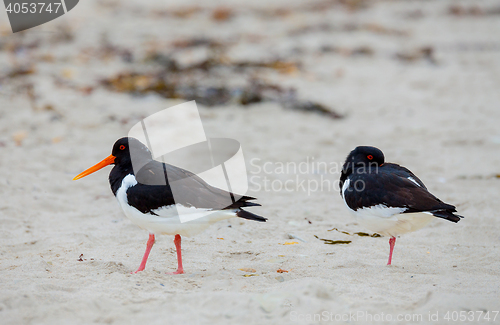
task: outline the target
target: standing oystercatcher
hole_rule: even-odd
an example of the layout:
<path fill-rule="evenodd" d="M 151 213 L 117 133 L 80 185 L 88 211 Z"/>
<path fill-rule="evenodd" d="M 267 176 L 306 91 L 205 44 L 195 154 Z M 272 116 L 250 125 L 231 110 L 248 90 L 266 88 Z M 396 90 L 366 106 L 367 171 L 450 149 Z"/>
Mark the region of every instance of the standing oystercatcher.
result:
<path fill-rule="evenodd" d="M 391 237 L 389 241 L 390 251 L 388 265 L 391 265 L 392 255 L 397 236 L 420 229 L 430 223 L 434 217 L 445 219 L 456 223 L 463 217 L 455 214 L 456 210 L 454 206 L 443 202 L 430 193 L 420 179 L 406 168 L 396 164 L 384 162 L 384 154 L 378 148 L 367 146 L 359 146 L 350 152 L 343 166 L 340 181 L 340 194 L 349 210 L 354 213 L 358 223 L 368 229 L 382 235 Z"/>
<path fill-rule="evenodd" d="M 174 243 L 176 247 L 178 266 L 177 271 L 170 274 L 183 274 L 181 251 L 181 236 L 191 236 L 201 232 L 215 222 L 234 217 L 264 222 L 268 219 L 243 210 L 242 207 L 259 206 L 261 204 L 247 202 L 256 198 L 243 196 L 228 206 L 224 202 L 229 195 L 232 199 L 235 195 L 211 186 L 194 174 L 181 168 L 153 160 L 152 155 L 148 148 L 137 139 L 129 137 L 124 137 L 115 142 L 110 156 L 76 176 L 73 180 L 82 178 L 111 164 L 115 165 L 111 171 L 109 177 L 111 189 L 127 217 L 133 222 L 150 233 L 145 253 L 139 268 L 134 273 L 144 270 L 151 249 L 155 241 L 155 234 L 175 235 Z M 181 202 L 175 200 L 168 180 L 173 181 L 182 180 L 184 194 Z M 160 176 L 164 185 L 146 185 L 151 183 L 151 177 Z M 178 215 L 181 211 L 185 214 L 192 214 L 189 222 L 182 222 Z M 135 172 L 132 166 L 131 149 L 133 153 L 134 166 L 143 166 L 139 171 Z M 206 211 L 215 211 L 207 215 Z M 197 212 L 201 217 L 196 217 Z"/>

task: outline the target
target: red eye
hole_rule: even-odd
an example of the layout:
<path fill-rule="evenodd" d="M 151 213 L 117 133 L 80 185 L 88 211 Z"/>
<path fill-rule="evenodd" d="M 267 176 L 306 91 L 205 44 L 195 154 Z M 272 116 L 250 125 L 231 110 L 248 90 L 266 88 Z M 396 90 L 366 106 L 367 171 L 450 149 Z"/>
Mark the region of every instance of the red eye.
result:
<path fill-rule="evenodd" d="M 367 157 L 370 161 L 371 159 L 372 161 L 373 157 L 372 155 L 368 155 Z"/>
<path fill-rule="evenodd" d="M 124 150 L 126 148 L 125 145 L 121 145 L 119 148 L 121 149 L 119 150 Z"/>

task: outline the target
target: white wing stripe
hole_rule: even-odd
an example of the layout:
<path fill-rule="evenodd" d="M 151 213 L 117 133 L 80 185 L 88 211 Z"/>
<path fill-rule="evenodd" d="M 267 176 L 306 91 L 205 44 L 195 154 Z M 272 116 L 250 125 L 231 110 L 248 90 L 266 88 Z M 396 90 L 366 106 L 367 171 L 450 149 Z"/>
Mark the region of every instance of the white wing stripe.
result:
<path fill-rule="evenodd" d="M 414 178 L 410 176 L 411 177 L 407 177 L 407 179 L 411 181 L 417 185 L 418 187 L 422 187 L 421 186 Z"/>

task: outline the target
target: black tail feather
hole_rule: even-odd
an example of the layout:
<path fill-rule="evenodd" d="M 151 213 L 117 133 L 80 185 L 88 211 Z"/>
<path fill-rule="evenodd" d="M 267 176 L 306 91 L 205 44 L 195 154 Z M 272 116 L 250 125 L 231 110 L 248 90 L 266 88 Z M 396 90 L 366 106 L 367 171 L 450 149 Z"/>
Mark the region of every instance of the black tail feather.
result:
<path fill-rule="evenodd" d="M 239 200 L 230 205 L 225 208 L 226 209 L 238 209 L 243 207 L 260 206 L 261 206 L 261 204 L 250 202 L 247 201 L 249 200 L 253 200 L 257 199 L 252 197 L 246 196 L 242 196 L 242 197 L 238 199 Z"/>
<path fill-rule="evenodd" d="M 238 200 L 241 201 L 256 200 L 256 198 L 248 196 L 243 196 Z"/>
<path fill-rule="evenodd" d="M 240 209 L 236 214 L 238 217 L 246 219 L 251 220 L 262 222 L 266 222 L 267 218 L 265 218 L 247 211 L 243 210 Z"/>
<path fill-rule="evenodd" d="M 430 212 L 436 217 L 442 218 L 456 223 L 464 216 L 457 215 L 452 212 L 445 210 L 439 210 L 441 211 L 436 211 Z"/>
<path fill-rule="evenodd" d="M 259 206 L 261 206 L 261 204 L 250 202 L 244 202 L 246 203 L 242 206 L 244 207 Z"/>

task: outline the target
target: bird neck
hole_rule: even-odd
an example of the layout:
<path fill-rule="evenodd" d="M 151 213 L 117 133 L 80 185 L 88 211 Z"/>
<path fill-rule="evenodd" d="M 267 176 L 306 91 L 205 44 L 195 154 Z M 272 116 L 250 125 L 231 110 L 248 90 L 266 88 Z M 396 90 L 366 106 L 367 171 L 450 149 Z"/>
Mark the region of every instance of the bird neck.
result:
<path fill-rule="evenodd" d="M 347 179 L 350 175 L 375 174 L 379 172 L 379 168 L 382 168 L 382 165 L 379 166 L 376 162 L 371 162 L 367 164 L 361 164 L 357 165 L 352 162 L 346 162 L 343 167 L 342 170 L 339 184 L 341 197 L 342 195 L 342 189 L 343 185 Z"/>
<path fill-rule="evenodd" d="M 127 164 L 116 164 L 111 171 L 109 175 L 109 180 L 112 191 L 115 196 L 122 183 L 122 181 L 126 176 L 130 174 L 135 175 L 134 172 L 131 162 Z"/>

